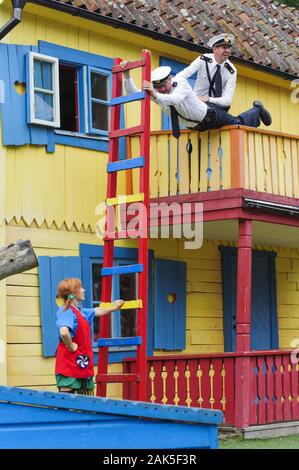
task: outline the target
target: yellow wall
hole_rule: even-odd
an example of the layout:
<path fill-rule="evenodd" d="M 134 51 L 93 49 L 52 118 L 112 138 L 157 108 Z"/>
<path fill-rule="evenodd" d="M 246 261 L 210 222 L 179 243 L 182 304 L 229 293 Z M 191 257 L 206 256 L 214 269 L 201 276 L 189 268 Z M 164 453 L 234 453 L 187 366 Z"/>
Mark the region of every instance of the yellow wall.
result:
<path fill-rule="evenodd" d="M 97 219 L 95 212 L 96 206 L 105 199 L 106 187 L 104 176 L 106 169 L 107 155 L 84 149 L 77 149 L 57 145 L 55 154 L 48 154 L 44 147 L 28 146 L 17 148 L 10 147 L 7 151 L 7 160 L 6 179 L 7 183 L 6 196 L 6 218 L 7 222 L 15 219 L 18 223 L 21 219 L 29 225 L 34 221 L 41 227 L 44 222 L 48 228 L 54 223 L 58 229 L 64 224 L 67 229 L 73 227 L 77 230 L 94 231 L 95 224 Z"/>

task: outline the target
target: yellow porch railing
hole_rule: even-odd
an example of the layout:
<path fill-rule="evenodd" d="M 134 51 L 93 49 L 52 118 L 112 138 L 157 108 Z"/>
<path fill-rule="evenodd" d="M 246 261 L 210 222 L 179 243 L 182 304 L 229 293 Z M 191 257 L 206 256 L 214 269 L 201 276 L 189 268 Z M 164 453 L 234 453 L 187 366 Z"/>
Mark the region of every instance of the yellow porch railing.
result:
<path fill-rule="evenodd" d="M 151 133 L 150 188 L 150 194 L 152 198 L 236 188 L 248 189 L 291 197 L 299 197 L 299 136 L 284 134 L 247 127 L 231 126 L 218 130 L 208 131 L 201 133 L 197 131 L 183 131 L 178 141 L 172 136 L 171 131 L 156 131 Z M 138 171 L 133 170 L 127 173 L 127 188 L 128 194 L 138 192 Z M 139 155 L 139 136 L 128 139 L 128 154 L 134 157 Z"/>

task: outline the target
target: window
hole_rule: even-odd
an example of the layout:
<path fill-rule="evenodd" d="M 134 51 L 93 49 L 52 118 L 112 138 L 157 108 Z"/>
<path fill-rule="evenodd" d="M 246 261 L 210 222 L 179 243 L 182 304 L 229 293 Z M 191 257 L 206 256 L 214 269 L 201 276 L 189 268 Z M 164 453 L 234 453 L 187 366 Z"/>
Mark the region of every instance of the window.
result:
<path fill-rule="evenodd" d="M 93 262 L 93 260 L 91 265 L 92 275 L 92 283 L 91 287 L 92 291 L 92 307 L 96 307 L 98 306 L 100 301 L 101 301 L 102 279 L 101 274 L 102 265 L 101 263 Z M 99 337 L 100 321 L 100 317 L 95 317 L 94 320 L 94 326 L 93 331 L 94 339 L 95 343 Z"/>
<path fill-rule="evenodd" d="M 86 290 L 85 295 L 84 307 L 88 308 L 98 305 L 101 298 L 101 292 L 102 282 L 101 273 L 103 254 L 103 246 L 80 244 L 80 254 L 82 262 L 82 282 Z M 125 337 L 137 335 L 136 327 L 137 311 L 135 308 L 130 310 L 120 310 L 111 314 L 111 337 Z M 121 298 L 127 300 L 137 299 L 138 288 L 137 283 L 138 276 L 134 273 L 113 276 L 112 291 L 112 298 L 117 299 Z M 151 356 L 153 349 L 152 305 L 152 274 L 153 252 L 149 249 L 149 273 L 148 324 L 147 353 Z M 114 247 L 114 253 L 115 265 L 121 265 L 136 264 L 138 254 L 138 250 L 134 248 L 126 248 Z M 125 357 L 134 357 L 136 354 L 135 347 L 117 347 L 109 349 L 109 361 L 115 362 L 120 361 Z M 96 341 L 99 334 L 99 321 L 96 317 L 94 325 L 94 351 L 97 352 Z"/>
<path fill-rule="evenodd" d="M 123 337 L 134 336 L 137 334 L 136 329 L 136 316 L 137 312 L 134 308 L 129 310 L 122 310 L 118 312 L 114 312 L 111 316 L 111 337 Z M 112 294 L 112 298 L 115 299 L 131 300 L 137 298 L 137 276 L 134 274 L 124 274 L 117 276 L 113 279 Z M 88 288 L 91 289 L 91 305 L 94 307 L 98 306 L 101 300 L 102 280 L 101 274 L 102 264 L 97 261 L 98 260 L 91 259 L 91 286 Z M 94 320 L 94 326 L 93 333 L 95 344 L 100 335 L 100 317 L 96 317 Z M 116 265 L 122 266 L 132 263 L 132 260 L 121 260 L 121 262 L 116 262 Z"/>
<path fill-rule="evenodd" d="M 2 138 L 4 145 L 22 146 L 27 145 L 45 146 L 48 153 L 54 153 L 57 144 L 102 152 L 109 152 L 108 126 L 109 122 L 109 106 L 112 88 L 111 83 L 113 59 L 99 54 L 95 54 L 39 40 L 37 45 L 0 44 L 1 65 L 0 70 L 0 94 L 2 121 Z M 126 140 L 124 136 L 118 140 L 120 157 L 125 158 L 126 152 Z M 120 129 L 125 127 L 124 105 L 120 109 Z M 17 93 L 14 87 L 17 83 L 21 84 L 26 83 L 26 88 Z"/>
<path fill-rule="evenodd" d="M 130 273 L 121 275 L 119 283 L 120 287 L 120 294 L 119 298 L 125 300 L 129 300 L 137 298 L 137 275 L 134 273 Z M 137 335 L 136 322 L 137 318 L 136 317 L 137 313 L 136 309 L 127 310 L 121 311 L 120 322 L 120 337 L 135 336 Z"/>
<path fill-rule="evenodd" d="M 30 123 L 44 125 L 54 127 L 60 127 L 59 85 L 58 59 L 38 53 L 30 52 L 29 55 L 30 89 Z"/>
<path fill-rule="evenodd" d="M 61 124 L 60 128 L 67 131 L 75 132 L 79 132 L 79 115 L 78 92 L 78 72 L 77 68 L 69 65 L 61 64 L 59 67 L 59 79 L 60 101 L 60 112 Z"/>
<path fill-rule="evenodd" d="M 95 133 L 108 134 L 109 122 L 109 98 L 110 94 L 109 89 L 109 74 L 103 72 L 95 69 L 89 68 L 89 127 L 90 133 Z"/>
<path fill-rule="evenodd" d="M 89 136 L 107 138 L 109 129 L 110 88 L 111 72 L 106 70 L 80 63 L 76 63 L 76 56 L 73 64 L 67 60 L 33 52 L 29 52 L 29 73 L 30 101 L 29 105 L 30 115 L 29 123 L 41 125 L 39 126 L 55 127 L 55 133 L 62 135 L 76 135 L 80 137 Z"/>

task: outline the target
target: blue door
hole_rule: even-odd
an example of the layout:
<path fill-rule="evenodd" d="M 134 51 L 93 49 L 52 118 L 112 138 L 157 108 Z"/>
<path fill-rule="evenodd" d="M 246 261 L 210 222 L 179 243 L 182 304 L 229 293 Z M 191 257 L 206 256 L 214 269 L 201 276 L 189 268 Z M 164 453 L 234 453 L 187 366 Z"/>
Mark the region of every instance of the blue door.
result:
<path fill-rule="evenodd" d="M 155 297 L 154 320 L 154 345 L 155 349 L 174 350 L 180 350 L 185 349 L 186 345 L 186 263 L 171 260 L 159 259 L 155 259 L 155 268 L 154 272 L 155 280 Z"/>
<path fill-rule="evenodd" d="M 275 259 L 276 253 L 265 251 L 261 251 L 253 250 L 252 261 L 252 294 L 251 317 L 251 350 L 269 350 L 278 348 L 278 330 L 276 296 L 275 267 Z M 229 247 L 221 247 L 222 271 L 223 299 L 224 325 L 224 338 L 225 352 L 232 352 L 236 350 L 236 311 L 237 265 L 237 249 Z"/>

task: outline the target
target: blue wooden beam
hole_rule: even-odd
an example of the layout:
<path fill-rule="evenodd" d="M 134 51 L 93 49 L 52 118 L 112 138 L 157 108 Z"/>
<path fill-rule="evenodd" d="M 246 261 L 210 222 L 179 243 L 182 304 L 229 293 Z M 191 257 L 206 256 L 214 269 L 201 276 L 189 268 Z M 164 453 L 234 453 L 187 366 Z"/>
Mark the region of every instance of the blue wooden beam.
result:
<path fill-rule="evenodd" d="M 131 169 L 144 167 L 144 157 L 137 157 L 132 159 L 124 160 L 113 162 L 107 164 L 107 172 L 110 173 L 118 171 Z"/>
<path fill-rule="evenodd" d="M 133 265 L 119 266 L 103 268 L 102 267 L 101 274 L 103 276 L 116 275 L 132 273 L 136 273 L 143 272 L 143 265 L 141 264 L 134 264 L 136 265 L 131 264 Z"/>
<path fill-rule="evenodd" d="M 134 94 L 121 96 L 114 98 L 111 99 L 110 104 L 112 106 L 123 104 L 140 100 L 145 98 L 145 93 L 143 90 L 142 92 L 132 93 Z"/>
<path fill-rule="evenodd" d="M 97 345 L 100 346 L 110 346 L 112 347 L 116 346 L 137 345 L 141 345 L 142 343 L 142 337 L 138 336 L 134 336 L 136 337 L 126 337 L 106 338 L 102 338 L 98 339 Z"/>

